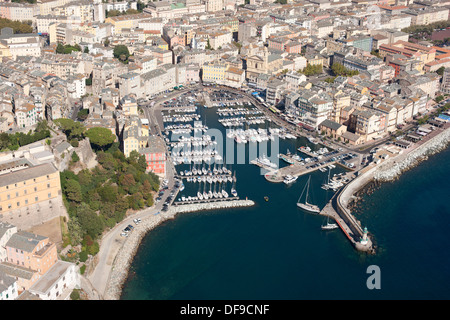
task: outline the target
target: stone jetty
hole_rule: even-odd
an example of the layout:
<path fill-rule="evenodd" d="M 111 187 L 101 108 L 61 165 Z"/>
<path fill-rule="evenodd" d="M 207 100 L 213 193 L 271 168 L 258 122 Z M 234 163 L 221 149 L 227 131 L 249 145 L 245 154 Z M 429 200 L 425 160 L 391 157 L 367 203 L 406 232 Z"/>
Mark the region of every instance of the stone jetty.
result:
<path fill-rule="evenodd" d="M 421 144 L 409 152 L 387 160 L 379 166 L 374 174 L 374 179 L 382 182 L 385 181 L 392 181 L 399 177 L 401 173 L 415 166 L 422 161 L 427 159 L 428 156 L 439 152 L 446 148 L 450 140 L 450 130 L 447 129 L 437 134 L 437 135 Z"/>
<path fill-rule="evenodd" d="M 162 212 L 158 214 L 153 214 L 142 218 L 142 220 L 126 238 L 120 237 L 119 241 L 124 241 L 114 260 L 113 266 L 105 293 L 103 298 L 106 300 L 119 300 L 123 284 L 127 277 L 130 265 L 143 237 L 151 230 L 163 222 L 169 219 L 174 219 L 176 214 L 181 213 L 208 210 L 224 209 L 251 206 L 255 204 L 252 200 L 227 200 L 218 202 L 201 203 L 173 206 L 166 212 Z"/>

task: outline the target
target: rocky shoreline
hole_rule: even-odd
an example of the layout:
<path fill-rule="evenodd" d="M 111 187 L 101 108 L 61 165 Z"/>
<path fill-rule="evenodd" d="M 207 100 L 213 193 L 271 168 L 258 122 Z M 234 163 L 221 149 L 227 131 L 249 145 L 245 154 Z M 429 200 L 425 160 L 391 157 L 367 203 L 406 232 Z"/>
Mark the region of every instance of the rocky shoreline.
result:
<path fill-rule="evenodd" d="M 396 179 L 404 172 L 419 164 L 421 162 L 425 160 L 431 155 L 440 152 L 446 148 L 450 140 L 450 130 L 448 129 L 442 132 L 410 152 L 402 160 L 397 157 L 388 160 L 379 166 L 374 175 L 374 180 L 381 182 L 392 181 Z"/>
<path fill-rule="evenodd" d="M 226 201 L 205 203 L 191 204 L 176 206 L 172 206 L 167 212 L 156 215 L 152 215 L 142 219 L 142 222 L 137 226 L 135 228 L 126 239 L 122 247 L 117 254 L 113 263 L 113 267 L 110 275 L 107 287 L 105 291 L 104 300 L 119 300 L 121 293 L 123 284 L 127 277 L 130 265 L 138 249 L 142 239 L 154 228 L 163 222 L 170 219 L 174 219 L 177 213 L 192 212 L 196 211 L 220 209 L 233 208 L 248 206 L 253 206 L 255 203 L 251 200 L 234 200 L 230 201 Z"/>

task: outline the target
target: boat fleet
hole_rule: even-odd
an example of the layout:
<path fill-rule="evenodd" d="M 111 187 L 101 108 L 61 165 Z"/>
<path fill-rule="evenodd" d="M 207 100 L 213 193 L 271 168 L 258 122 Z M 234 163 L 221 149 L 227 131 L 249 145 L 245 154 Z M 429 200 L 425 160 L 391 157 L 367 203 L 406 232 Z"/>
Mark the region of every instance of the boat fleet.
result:
<path fill-rule="evenodd" d="M 212 175 L 213 171 L 208 172 L 208 170 L 206 171 L 206 175 L 194 177 L 188 175 L 187 180 L 189 182 L 199 182 L 199 188 L 196 196 L 181 196 L 179 199 L 179 203 L 203 200 L 222 199 L 226 199 L 230 197 L 230 194 L 226 190 L 226 186 L 228 182 L 232 182 L 231 192 L 231 197 L 237 197 L 238 195 L 236 189 L 236 179 L 235 175 L 231 176 L 231 171 L 230 171 L 224 167 L 222 167 L 222 172 L 227 174 L 217 175 Z M 209 191 L 208 187 L 207 183 L 209 183 Z M 203 191 L 202 188 L 202 181 L 203 183 Z M 199 170 L 203 173 L 205 171 Z M 226 172 L 223 171 L 225 169 Z"/>
<path fill-rule="evenodd" d="M 276 137 L 284 139 L 288 138 L 289 139 L 294 139 L 297 137 L 284 131 L 286 130 L 276 128 L 267 128 L 269 129 L 260 128 L 256 129 L 251 128 L 247 129 L 227 129 L 227 137 L 234 140 L 237 144 L 255 143 L 259 143 L 270 140 L 270 141 L 274 141 Z"/>
<path fill-rule="evenodd" d="M 170 143 L 170 145 L 172 148 L 171 153 L 171 157 L 174 165 L 207 162 L 205 163 L 219 162 L 222 160 L 222 156 L 221 156 L 216 148 L 217 142 L 211 139 L 211 136 L 207 135 L 203 135 L 198 137 L 187 137 L 183 136 L 179 137 L 179 141 Z"/>
<path fill-rule="evenodd" d="M 253 108 L 221 108 L 217 109 L 217 113 L 221 118 L 217 120 L 225 127 L 238 127 L 246 125 L 259 124 L 263 124 L 267 121 L 271 121 L 264 113 L 255 107 Z"/>

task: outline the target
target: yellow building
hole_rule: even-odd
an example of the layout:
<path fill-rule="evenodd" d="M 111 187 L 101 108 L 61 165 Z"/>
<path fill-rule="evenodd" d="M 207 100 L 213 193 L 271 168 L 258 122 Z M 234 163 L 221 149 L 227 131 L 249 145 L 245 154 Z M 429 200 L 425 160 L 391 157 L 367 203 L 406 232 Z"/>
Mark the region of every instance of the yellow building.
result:
<path fill-rule="evenodd" d="M 148 144 L 149 130 L 148 125 L 142 123 L 141 119 L 137 116 L 131 116 L 127 121 L 124 127 L 122 139 L 123 147 L 123 151 L 126 157 L 128 157 L 132 151 L 138 151 L 143 148 L 147 148 Z"/>
<path fill-rule="evenodd" d="M 24 208 L 36 204 L 58 197 L 61 193 L 60 177 L 59 172 L 52 164 L 48 163 L 33 166 L 29 166 L 29 162 L 24 159 L 20 159 L 0 165 L 0 215 L 4 216 L 11 211 Z"/>
<path fill-rule="evenodd" d="M 135 14 L 125 15 L 110 17 L 105 19 L 105 23 L 109 23 L 113 25 L 115 30 L 115 33 L 119 33 L 121 32 L 123 28 L 137 28 L 140 21 L 144 21 L 143 20 L 152 18 L 153 17 L 149 14 L 145 13 L 138 13 L 140 14 Z"/>
<path fill-rule="evenodd" d="M 206 82 L 212 82 L 223 81 L 225 78 L 225 72 L 228 66 L 224 63 L 218 62 L 208 62 L 210 63 L 205 63 L 202 68 L 202 80 Z"/>
<path fill-rule="evenodd" d="M 4 57 L 11 58 L 12 56 L 9 47 L 5 41 L 0 41 L 0 58 Z"/>

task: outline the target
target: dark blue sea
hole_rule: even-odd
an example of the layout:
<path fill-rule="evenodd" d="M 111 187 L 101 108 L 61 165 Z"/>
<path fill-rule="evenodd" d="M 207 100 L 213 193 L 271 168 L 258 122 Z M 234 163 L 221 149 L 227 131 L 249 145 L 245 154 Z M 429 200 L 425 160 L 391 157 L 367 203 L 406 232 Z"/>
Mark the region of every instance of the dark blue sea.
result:
<path fill-rule="evenodd" d="M 236 188 L 241 199 L 248 197 L 256 203 L 254 207 L 178 214 L 174 220 L 165 222 L 150 232 L 143 240 L 135 257 L 122 293 L 121 300 L 243 300 L 368 299 L 450 299 L 450 255 L 448 249 L 450 241 L 450 185 L 450 147 L 403 174 L 397 181 L 383 184 L 373 193 L 365 196 L 354 215 L 367 227 L 377 246 L 377 253 L 372 255 L 356 252 L 341 230 L 322 231 L 323 217 L 306 213 L 295 206 L 309 176 L 302 176 L 291 186 L 266 181 L 259 167 L 248 163 L 229 166 L 236 174 Z M 328 173 L 317 171 L 311 174 L 311 198 L 322 208 L 334 193 L 319 188 L 327 179 Z M 294 140 L 280 140 L 279 151 L 285 153 L 288 149 L 293 153 L 299 146 L 308 145 L 317 149 L 319 145 L 311 145 L 305 138 Z M 380 289 L 369 289 L 367 283 L 369 266 L 378 266 Z M 213 109 L 200 109 L 210 127 L 223 128 L 217 121 L 217 116 Z M 195 195 L 199 184 L 186 183 L 186 188 L 180 195 Z M 346 171 L 338 166 L 331 170 L 331 175 Z M 180 165 L 183 170 L 189 165 Z M 269 201 L 263 199 L 268 195 Z"/>

